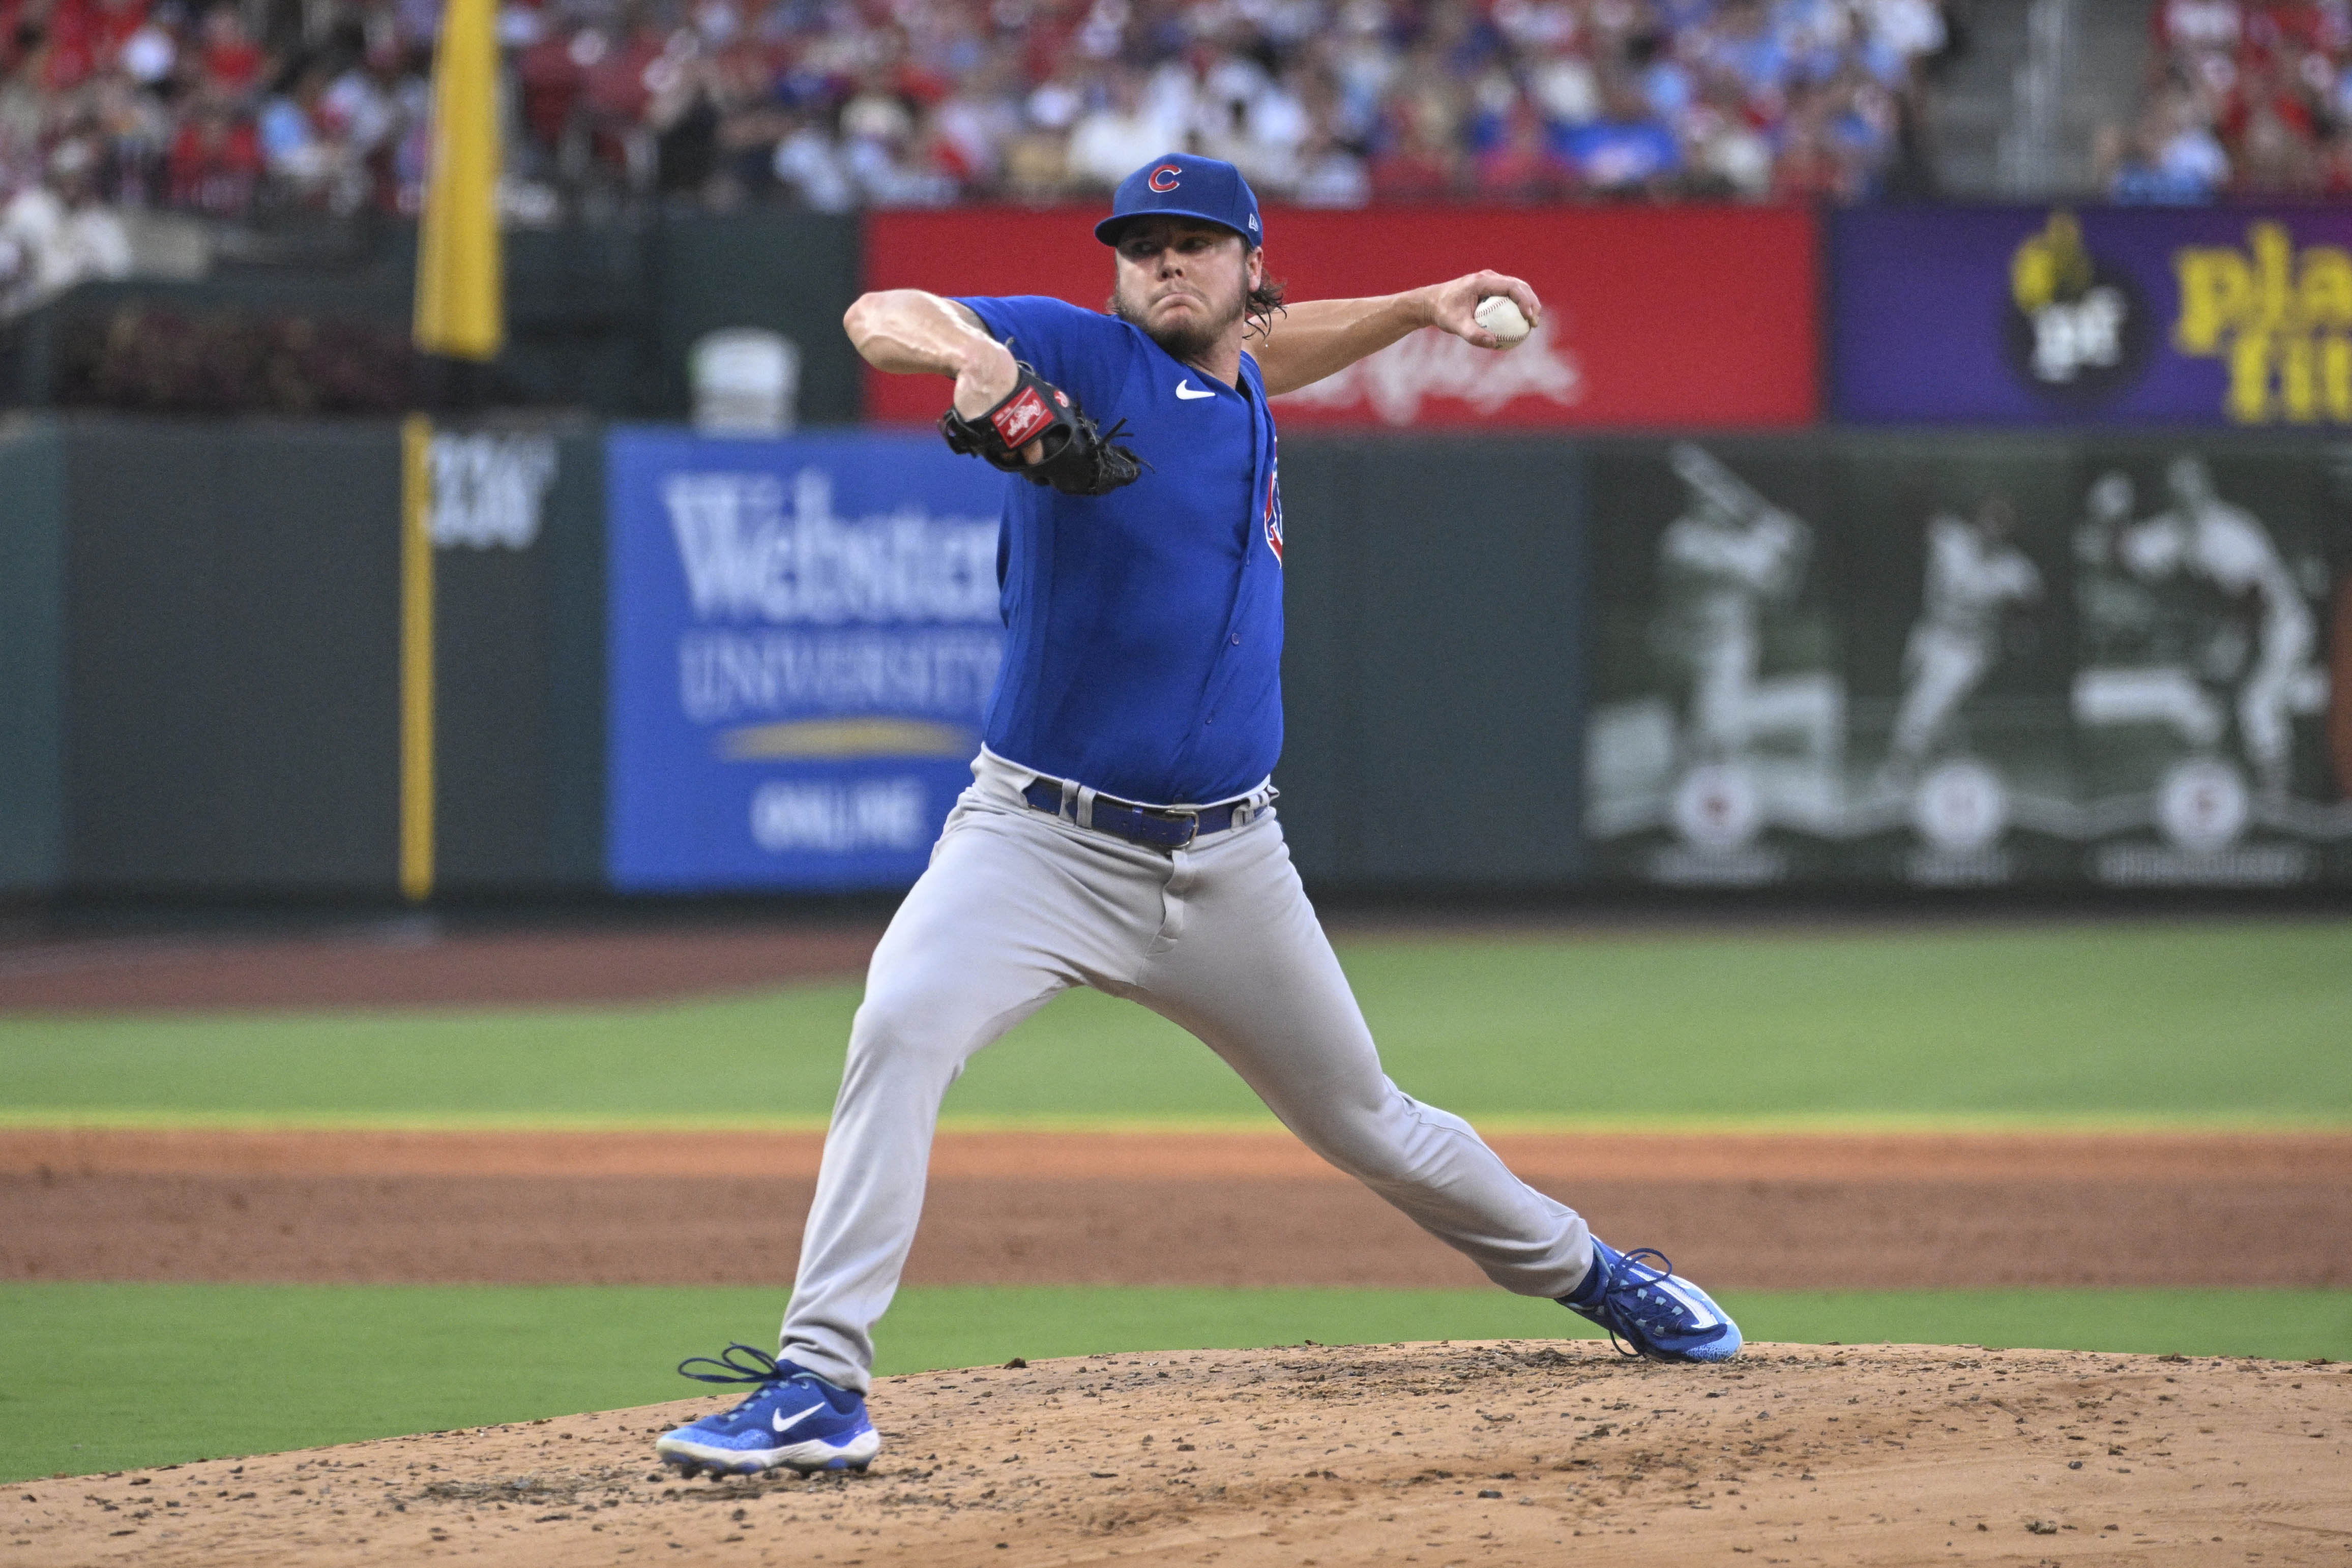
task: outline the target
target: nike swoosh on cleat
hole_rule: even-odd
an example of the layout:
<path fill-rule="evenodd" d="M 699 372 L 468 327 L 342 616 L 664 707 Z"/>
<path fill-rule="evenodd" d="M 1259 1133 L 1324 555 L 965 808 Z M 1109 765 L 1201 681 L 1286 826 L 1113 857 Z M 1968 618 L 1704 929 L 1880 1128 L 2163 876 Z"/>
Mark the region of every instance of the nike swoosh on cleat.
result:
<path fill-rule="evenodd" d="M 1213 390 L 1194 389 L 1190 386 L 1189 378 L 1181 379 L 1175 389 L 1175 393 L 1180 400 L 1190 401 L 1209 398 L 1213 398 L 1215 394 Z"/>
<path fill-rule="evenodd" d="M 778 1434 L 788 1432 L 826 1407 L 821 1404 L 808 1407 L 787 1422 L 780 1410 L 772 1414 L 772 1428 Z"/>

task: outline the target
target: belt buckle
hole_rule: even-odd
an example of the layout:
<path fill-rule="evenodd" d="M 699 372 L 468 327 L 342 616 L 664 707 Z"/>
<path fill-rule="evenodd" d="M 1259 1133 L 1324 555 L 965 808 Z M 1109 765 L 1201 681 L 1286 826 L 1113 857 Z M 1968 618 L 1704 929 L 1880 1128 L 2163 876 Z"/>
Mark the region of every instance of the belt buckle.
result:
<path fill-rule="evenodd" d="M 1168 847 L 1172 851 L 1191 846 L 1199 836 L 1200 814 L 1197 810 L 1155 810 L 1150 814 L 1164 821 L 1184 821 L 1188 827 L 1186 837 L 1181 841 Z"/>

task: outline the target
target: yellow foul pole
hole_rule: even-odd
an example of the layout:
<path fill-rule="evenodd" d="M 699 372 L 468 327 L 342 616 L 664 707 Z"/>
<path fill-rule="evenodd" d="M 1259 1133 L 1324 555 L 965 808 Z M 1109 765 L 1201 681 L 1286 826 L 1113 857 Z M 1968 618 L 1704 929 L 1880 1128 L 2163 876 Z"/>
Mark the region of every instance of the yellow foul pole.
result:
<path fill-rule="evenodd" d="M 413 336 L 420 351 L 446 358 L 481 361 L 496 358 L 504 340 L 502 254 L 498 223 L 497 187 L 501 162 L 498 106 L 497 0 L 446 0 L 435 57 L 432 95 L 432 139 L 419 242 Z M 430 896 L 435 877 L 435 572 L 430 525 L 432 511 L 431 424 L 415 415 L 403 427 L 400 850 L 399 880 L 404 895 L 415 902 Z"/>
<path fill-rule="evenodd" d="M 495 201 L 500 162 L 498 107 L 498 54 L 495 0 L 447 0 L 435 57 L 432 110 L 432 141 L 420 239 L 414 332 L 416 346 L 426 353 L 477 361 L 495 358 L 503 344 L 502 263 Z"/>

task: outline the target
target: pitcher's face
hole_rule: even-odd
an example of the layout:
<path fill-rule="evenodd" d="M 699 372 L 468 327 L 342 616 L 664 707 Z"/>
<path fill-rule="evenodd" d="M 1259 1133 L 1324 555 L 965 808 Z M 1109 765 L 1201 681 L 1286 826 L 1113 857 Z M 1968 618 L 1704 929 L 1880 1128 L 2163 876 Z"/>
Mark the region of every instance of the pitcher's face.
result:
<path fill-rule="evenodd" d="M 1188 362 L 1198 359 L 1241 326 L 1250 291 L 1263 280 L 1262 251 L 1246 246 L 1241 235 L 1223 226 L 1179 217 L 1152 215 L 1137 218 L 1125 228 L 1115 247 L 1115 287 L 1111 304 L 1113 313 L 1139 327 L 1175 358 Z"/>

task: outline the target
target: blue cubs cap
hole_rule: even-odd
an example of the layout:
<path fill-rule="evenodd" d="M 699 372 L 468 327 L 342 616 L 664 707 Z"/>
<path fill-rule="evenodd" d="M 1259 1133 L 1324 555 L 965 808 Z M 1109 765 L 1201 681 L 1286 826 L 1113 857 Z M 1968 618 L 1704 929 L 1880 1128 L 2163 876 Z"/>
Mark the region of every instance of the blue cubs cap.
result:
<path fill-rule="evenodd" d="M 1150 162 L 1122 181 L 1115 192 L 1112 215 L 1097 224 L 1094 232 L 1100 242 L 1113 246 L 1129 219 L 1154 214 L 1191 217 L 1227 227 L 1241 235 L 1249 247 L 1261 246 L 1264 238 L 1257 200 L 1239 170 L 1231 162 L 1188 153 L 1169 153 Z"/>

